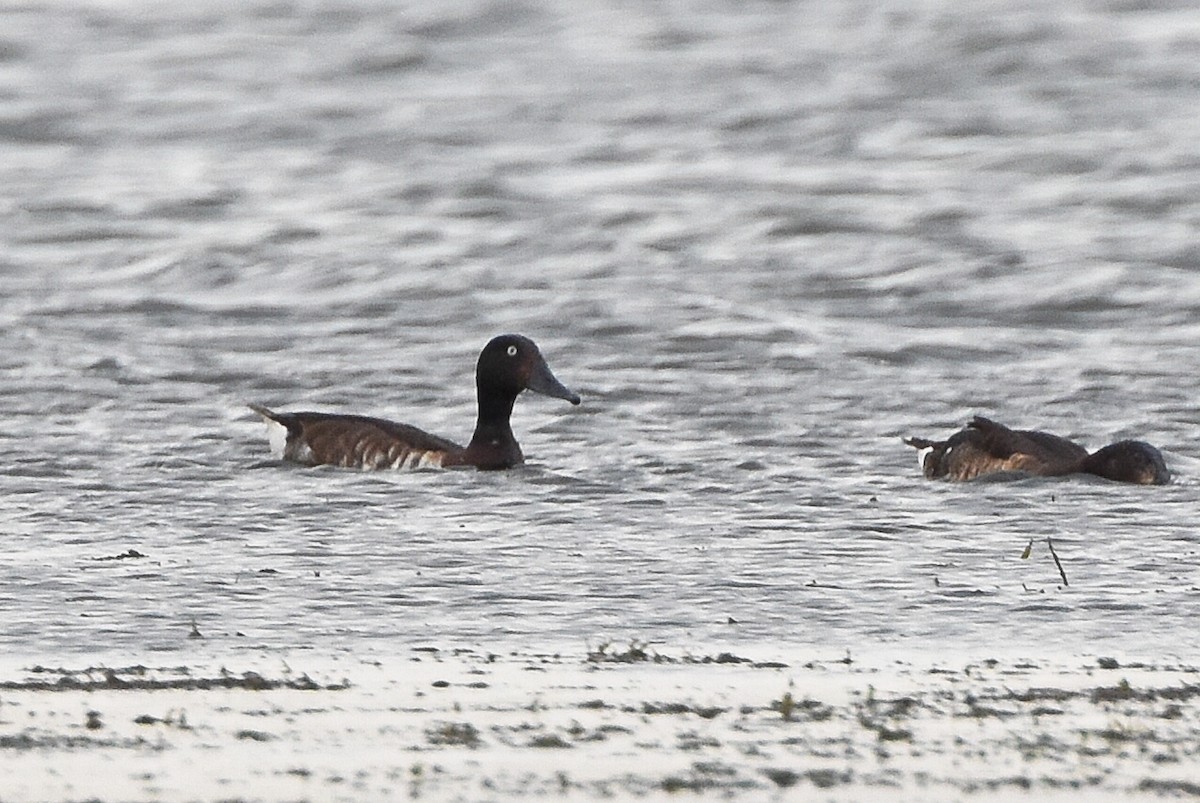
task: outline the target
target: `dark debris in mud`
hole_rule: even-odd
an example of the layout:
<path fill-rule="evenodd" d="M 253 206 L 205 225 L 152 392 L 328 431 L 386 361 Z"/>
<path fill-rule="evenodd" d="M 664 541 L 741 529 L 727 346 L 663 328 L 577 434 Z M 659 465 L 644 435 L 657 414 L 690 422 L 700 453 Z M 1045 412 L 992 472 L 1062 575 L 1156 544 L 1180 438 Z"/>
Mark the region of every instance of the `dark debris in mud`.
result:
<path fill-rule="evenodd" d="M 643 702 L 640 708 L 641 713 L 649 715 L 665 714 L 670 715 L 693 714 L 703 719 L 712 719 L 727 711 L 727 708 L 715 706 L 695 706 L 684 703 L 659 703 Z"/>
<path fill-rule="evenodd" d="M 662 790 L 673 793 L 684 792 L 693 792 L 700 793 L 712 791 L 734 792 L 752 790 L 760 788 L 758 783 L 739 774 L 736 768 L 721 762 L 711 761 L 699 761 L 692 764 L 690 771 L 685 774 L 673 774 L 663 779 L 659 785 Z"/>
<path fill-rule="evenodd" d="M 1138 790 L 1150 792 L 1161 795 L 1176 797 L 1183 796 L 1200 797 L 1200 784 L 1191 781 L 1146 778 L 1139 783 Z"/>
<path fill-rule="evenodd" d="M 1008 691 L 1002 695 L 995 695 L 990 699 L 1007 699 L 1023 703 L 1042 701 L 1061 703 L 1080 698 L 1086 698 L 1093 704 L 1134 701 L 1143 703 L 1160 701 L 1185 702 L 1200 695 L 1200 684 L 1182 684 L 1157 688 L 1135 688 L 1125 679 L 1112 686 L 1099 686 L 1089 690 L 1071 690 L 1056 688 L 1031 688 L 1021 691 Z"/>
<path fill-rule="evenodd" d="M 827 720 L 832 716 L 834 711 L 832 707 L 816 700 L 806 698 L 797 700 L 789 690 L 780 699 L 771 702 L 770 709 L 779 713 L 784 721 L 803 721 L 818 722 Z"/>
<path fill-rule="evenodd" d="M 604 642 L 588 650 L 585 661 L 594 664 L 631 664 L 642 663 L 696 665 L 716 664 L 737 665 L 747 665 L 753 668 L 778 669 L 787 668 L 787 664 L 776 662 L 756 663 L 750 659 L 727 652 L 722 652 L 716 655 L 700 656 L 686 655 L 679 657 L 662 654 L 650 648 L 648 643 L 632 640 L 625 649 L 617 648 L 610 642 Z"/>
<path fill-rule="evenodd" d="M 193 676 L 187 667 L 151 668 L 139 665 L 119 668 L 93 667 L 77 670 L 36 666 L 29 670 L 33 678 L 17 681 L 0 681 L 0 690 L 17 691 L 67 691 L 126 690 L 130 691 L 240 689 L 251 691 L 266 691 L 280 689 L 315 691 L 341 690 L 348 687 L 349 683 L 321 684 L 304 674 L 293 677 L 271 678 L 252 671 L 237 673 L 222 669 L 216 676 Z"/>
<path fill-rule="evenodd" d="M 449 746 L 456 745 L 471 748 L 477 748 L 482 742 L 479 730 L 469 722 L 436 722 L 426 728 L 425 735 L 429 744 L 437 746 Z"/>
<path fill-rule="evenodd" d="M 163 749 L 160 744 L 141 738 L 104 738 L 89 736 L 64 735 L 42 732 L 31 729 L 15 734 L 0 735 L 0 750 L 28 751 L 61 750 L 75 750 L 105 748 L 140 749 Z"/>

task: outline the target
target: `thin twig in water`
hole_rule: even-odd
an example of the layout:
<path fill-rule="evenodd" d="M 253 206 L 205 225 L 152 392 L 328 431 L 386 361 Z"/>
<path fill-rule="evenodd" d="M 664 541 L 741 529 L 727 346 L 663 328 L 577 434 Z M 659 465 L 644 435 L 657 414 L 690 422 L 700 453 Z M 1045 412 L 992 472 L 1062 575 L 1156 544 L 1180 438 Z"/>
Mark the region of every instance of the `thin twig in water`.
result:
<path fill-rule="evenodd" d="M 1060 573 L 1064 586 L 1070 586 L 1062 564 L 1054 549 L 1051 538 L 1047 537 L 1047 542 L 1049 550 Z"/>

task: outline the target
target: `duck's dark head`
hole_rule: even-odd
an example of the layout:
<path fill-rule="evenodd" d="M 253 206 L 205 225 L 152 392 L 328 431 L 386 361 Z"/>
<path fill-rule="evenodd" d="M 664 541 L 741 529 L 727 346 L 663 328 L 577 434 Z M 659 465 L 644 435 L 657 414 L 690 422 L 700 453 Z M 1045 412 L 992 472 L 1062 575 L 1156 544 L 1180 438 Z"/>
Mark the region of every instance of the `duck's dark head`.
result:
<path fill-rule="evenodd" d="M 1170 483 L 1171 476 L 1160 451 L 1151 445 L 1141 441 L 1125 440 L 1107 446 L 1095 452 L 1085 459 L 1081 467 L 1083 471 L 1114 481 L 1148 485 L 1157 485 Z"/>
<path fill-rule="evenodd" d="M 566 400 L 575 405 L 580 404 L 580 397 L 559 382 L 550 369 L 536 344 L 528 338 L 520 335 L 508 334 L 493 338 L 485 347 L 479 357 L 476 372 L 477 387 L 481 396 L 493 394 L 514 399 L 522 390 L 529 390 L 545 395 Z"/>

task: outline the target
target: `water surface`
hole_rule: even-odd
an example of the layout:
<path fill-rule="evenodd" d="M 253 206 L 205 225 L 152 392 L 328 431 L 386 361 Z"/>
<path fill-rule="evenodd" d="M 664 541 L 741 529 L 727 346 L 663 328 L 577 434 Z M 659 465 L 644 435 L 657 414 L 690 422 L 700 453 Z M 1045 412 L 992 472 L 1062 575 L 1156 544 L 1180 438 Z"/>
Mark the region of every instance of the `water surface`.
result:
<path fill-rule="evenodd" d="M 980 651 L 1189 652 L 1200 603 L 1200 538 L 1195 527 L 1195 377 L 1199 375 L 1200 15 L 1187 2 L 731 3 L 208 3 L 168 9 L 140 2 L 76 4 L 36 0 L 0 9 L 0 295 L 1 525 L 0 644 L 8 654 L 194 651 L 193 624 L 210 648 L 387 651 L 418 643 L 520 645 L 638 639 L 684 648 L 700 643 Z M 372 474 L 281 465 L 269 459 L 262 427 L 243 402 L 387 416 L 465 441 L 473 423 L 473 363 L 484 342 L 506 330 L 536 338 L 560 379 L 585 398 L 580 408 L 532 395 L 518 401 L 514 425 L 530 463 L 516 472 Z M 1162 489 L 1075 479 L 951 485 L 925 482 L 901 436 L 947 434 L 976 413 L 1074 438 L 1091 448 L 1132 436 L 1161 446 L 1178 481 Z M 1071 585 L 1064 587 L 1044 539 L 1051 538 Z"/>

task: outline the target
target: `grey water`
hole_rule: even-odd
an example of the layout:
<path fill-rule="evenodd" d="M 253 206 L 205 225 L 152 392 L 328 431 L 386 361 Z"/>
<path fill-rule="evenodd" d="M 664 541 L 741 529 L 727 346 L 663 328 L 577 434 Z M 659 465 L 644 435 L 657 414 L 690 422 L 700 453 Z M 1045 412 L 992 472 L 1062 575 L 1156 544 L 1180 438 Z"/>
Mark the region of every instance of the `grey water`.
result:
<path fill-rule="evenodd" d="M 517 0 L 310 3 L 275 0 L 173 4 L 29 0 L 0 7 L 0 649 L 32 658 L 112 651 L 140 655 L 194 650 L 193 628 L 211 649 L 385 651 L 421 644 L 588 644 L 635 639 L 678 653 L 706 644 L 931 650 L 943 656 L 997 649 L 1195 655 L 1200 596 L 1196 387 L 1200 364 L 1200 10 L 1173 0 L 882 2 Z M 493 334 L 529 334 L 583 406 L 527 395 L 518 401 L 513 426 L 530 462 L 514 472 L 371 473 L 287 465 L 270 458 L 263 426 L 244 403 L 386 416 L 462 441 L 474 425 L 473 360 Z M 1151 489 L 1076 478 L 952 484 L 925 481 L 903 435 L 947 435 L 975 414 L 1068 436 L 1092 448 L 1133 436 L 1161 447 L 1176 482 Z"/>

